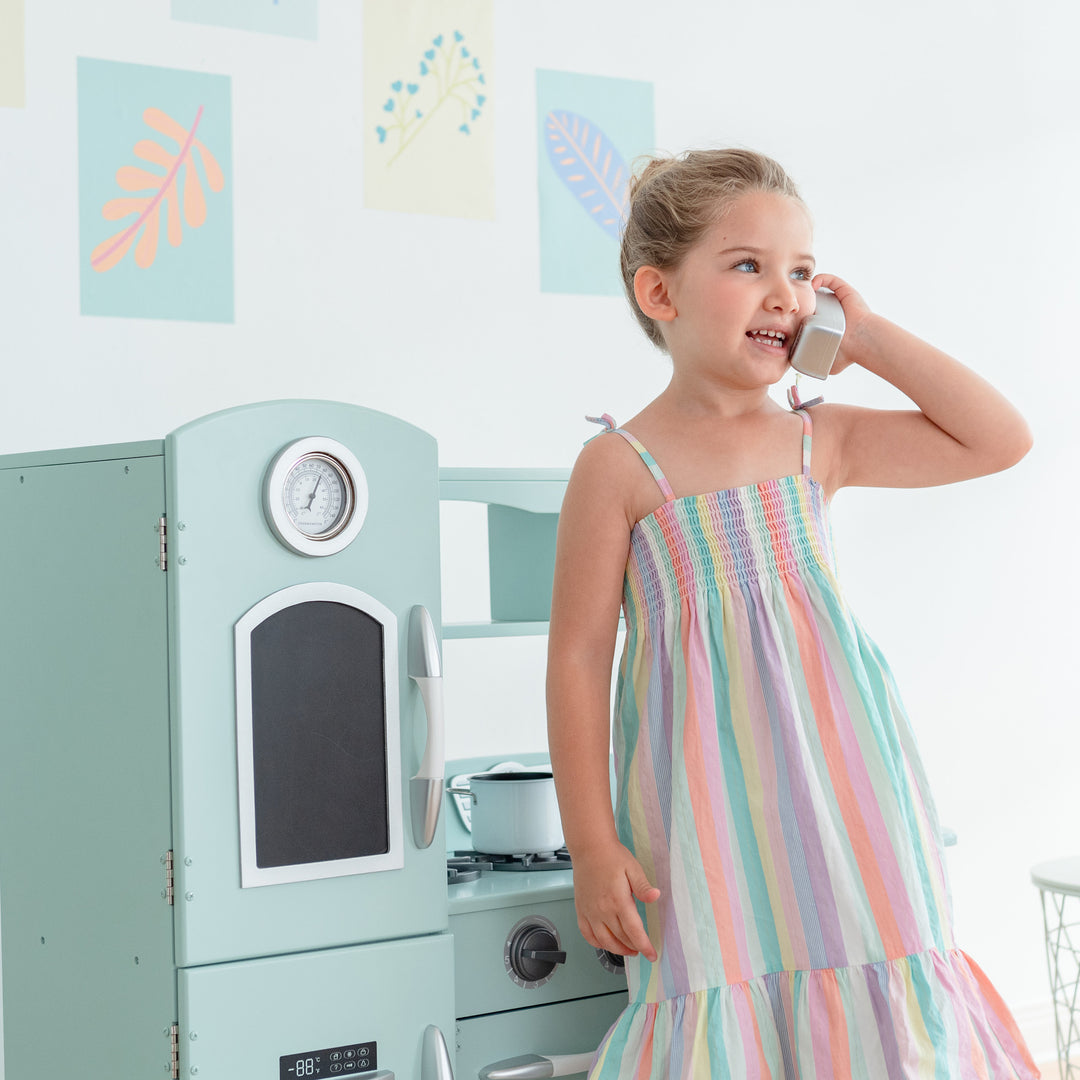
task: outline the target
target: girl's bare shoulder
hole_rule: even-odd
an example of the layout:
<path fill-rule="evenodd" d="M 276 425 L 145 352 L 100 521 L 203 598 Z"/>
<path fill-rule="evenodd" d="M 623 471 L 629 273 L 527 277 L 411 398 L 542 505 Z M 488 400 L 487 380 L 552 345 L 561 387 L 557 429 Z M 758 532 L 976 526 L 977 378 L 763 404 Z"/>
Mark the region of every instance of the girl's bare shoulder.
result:
<path fill-rule="evenodd" d="M 583 508 L 586 503 L 596 514 L 609 515 L 617 511 L 630 528 L 663 501 L 647 468 L 637 452 L 627 439 L 610 430 L 592 439 L 583 447 L 573 468 L 567 489 L 565 508 Z"/>

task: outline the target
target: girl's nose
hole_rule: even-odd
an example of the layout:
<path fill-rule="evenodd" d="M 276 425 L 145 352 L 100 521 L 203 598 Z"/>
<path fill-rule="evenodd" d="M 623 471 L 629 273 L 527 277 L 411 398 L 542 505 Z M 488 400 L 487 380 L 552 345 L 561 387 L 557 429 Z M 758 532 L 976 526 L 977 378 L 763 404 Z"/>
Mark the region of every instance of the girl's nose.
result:
<path fill-rule="evenodd" d="M 797 312 L 799 308 L 799 297 L 794 283 L 787 276 L 772 283 L 766 301 L 766 307 L 770 310 L 786 312 Z"/>

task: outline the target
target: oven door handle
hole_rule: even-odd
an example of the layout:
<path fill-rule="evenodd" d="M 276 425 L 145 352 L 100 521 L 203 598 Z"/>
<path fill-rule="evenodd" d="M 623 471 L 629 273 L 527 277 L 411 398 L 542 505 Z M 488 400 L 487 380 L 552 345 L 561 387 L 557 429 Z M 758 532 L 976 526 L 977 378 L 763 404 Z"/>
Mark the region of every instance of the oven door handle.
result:
<path fill-rule="evenodd" d="M 428 1025 L 424 1033 L 422 1049 L 420 1080 L 454 1080 L 449 1051 L 441 1030 L 435 1025 Z"/>
<path fill-rule="evenodd" d="M 442 805 L 445 762 L 443 707 L 443 688 L 438 641 L 430 615 L 425 607 L 416 604 L 410 611 L 408 650 L 408 675 L 418 686 L 425 706 L 427 729 L 425 749 L 418 771 L 410 780 L 410 806 L 414 842 L 419 849 L 428 849 L 434 838 Z"/>
<path fill-rule="evenodd" d="M 580 1054 L 551 1055 L 529 1054 L 499 1061 L 486 1066 L 479 1071 L 480 1080 L 546 1080 L 546 1078 L 570 1076 L 589 1071 L 596 1055 L 595 1050 Z"/>

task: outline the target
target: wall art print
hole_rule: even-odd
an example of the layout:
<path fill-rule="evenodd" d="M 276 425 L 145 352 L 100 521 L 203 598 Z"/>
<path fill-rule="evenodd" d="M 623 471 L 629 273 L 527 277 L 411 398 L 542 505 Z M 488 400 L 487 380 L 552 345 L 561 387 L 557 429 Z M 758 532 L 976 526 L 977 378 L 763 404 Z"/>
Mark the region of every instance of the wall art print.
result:
<path fill-rule="evenodd" d="M 289 36 L 316 41 L 318 35 L 317 0 L 171 0 L 171 15 L 174 20 Z"/>
<path fill-rule="evenodd" d="M 618 263 L 618 246 L 630 173 L 636 156 L 654 149 L 653 86 L 647 82 L 538 69 L 537 76 L 538 178 L 540 230 L 540 275 L 542 292 L 621 296 L 622 286 Z"/>
<path fill-rule="evenodd" d="M 0 107 L 24 108 L 25 104 L 25 19 L 24 0 L 0 0 Z"/>
<path fill-rule="evenodd" d="M 493 28 L 493 0 L 364 0 L 364 202 L 366 207 L 454 217 L 494 219 Z"/>
<path fill-rule="evenodd" d="M 81 58 L 78 62 L 81 310 L 83 314 L 232 323 L 234 315 L 231 100 L 231 81 L 225 76 Z"/>

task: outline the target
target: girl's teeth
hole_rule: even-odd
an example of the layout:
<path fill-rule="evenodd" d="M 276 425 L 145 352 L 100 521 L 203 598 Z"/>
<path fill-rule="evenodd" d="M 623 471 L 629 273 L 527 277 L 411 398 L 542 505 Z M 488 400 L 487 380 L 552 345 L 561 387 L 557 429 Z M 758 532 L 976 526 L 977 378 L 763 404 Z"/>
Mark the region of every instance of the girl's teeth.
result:
<path fill-rule="evenodd" d="M 774 347 L 783 347 L 785 339 L 785 335 L 781 332 L 771 331 L 757 331 L 750 334 L 753 339 Z"/>

